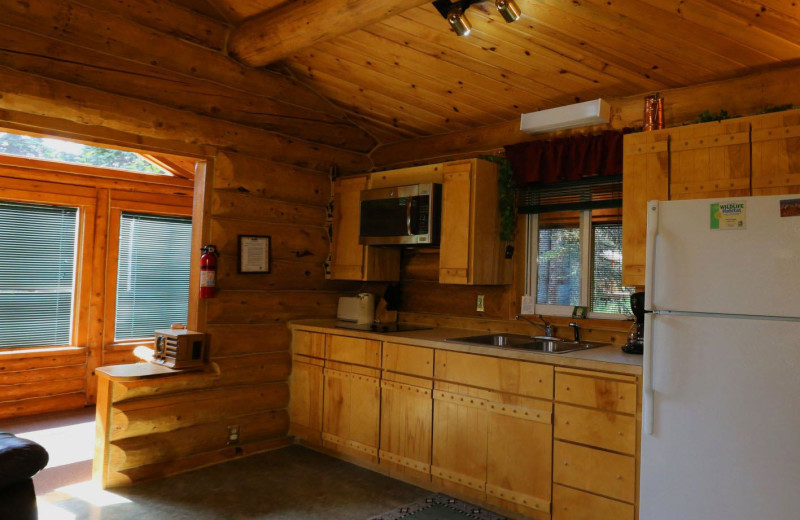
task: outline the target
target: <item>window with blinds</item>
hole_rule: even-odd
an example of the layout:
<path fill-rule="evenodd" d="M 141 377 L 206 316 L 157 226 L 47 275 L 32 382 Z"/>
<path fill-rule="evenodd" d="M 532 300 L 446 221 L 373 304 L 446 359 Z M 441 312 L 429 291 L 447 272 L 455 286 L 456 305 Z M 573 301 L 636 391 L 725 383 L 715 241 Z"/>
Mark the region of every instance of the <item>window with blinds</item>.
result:
<path fill-rule="evenodd" d="M 591 311 L 596 312 L 620 314 L 631 314 L 630 295 L 635 289 L 622 286 L 622 225 L 618 224 L 597 224 L 593 226 L 592 253 L 593 265 L 591 281 Z"/>
<path fill-rule="evenodd" d="M 191 218 L 168 217 L 129 213 L 121 213 L 115 321 L 115 341 L 152 337 L 156 329 L 168 328 L 173 323 L 186 323 L 188 315 L 191 241 Z"/>
<path fill-rule="evenodd" d="M 579 305 L 580 295 L 581 248 L 579 227 L 569 226 L 539 228 L 538 241 L 537 304 L 574 306 Z"/>
<path fill-rule="evenodd" d="M 75 278 L 78 208 L 0 202 L 0 348 L 70 345 L 71 339 Z"/>

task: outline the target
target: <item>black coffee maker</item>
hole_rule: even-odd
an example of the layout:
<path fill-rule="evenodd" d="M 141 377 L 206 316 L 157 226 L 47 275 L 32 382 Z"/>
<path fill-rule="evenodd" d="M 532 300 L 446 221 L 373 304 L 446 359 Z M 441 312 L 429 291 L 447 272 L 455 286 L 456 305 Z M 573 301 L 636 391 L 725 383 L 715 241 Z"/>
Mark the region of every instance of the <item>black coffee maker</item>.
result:
<path fill-rule="evenodd" d="M 631 327 L 628 342 L 622 346 L 623 352 L 634 354 L 643 354 L 644 320 L 645 309 L 644 308 L 644 292 L 631 293 L 630 300 L 631 308 L 635 318 L 635 322 Z"/>

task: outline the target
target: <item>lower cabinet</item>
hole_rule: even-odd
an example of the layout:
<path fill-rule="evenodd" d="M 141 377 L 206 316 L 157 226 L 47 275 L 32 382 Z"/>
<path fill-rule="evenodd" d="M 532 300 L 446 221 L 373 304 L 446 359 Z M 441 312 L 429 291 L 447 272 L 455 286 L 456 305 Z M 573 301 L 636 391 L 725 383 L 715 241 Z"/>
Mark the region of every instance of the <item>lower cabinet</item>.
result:
<path fill-rule="evenodd" d="M 641 407 L 639 377 L 433 349 L 350 337 L 346 336 L 297 334 L 291 383 L 291 433 L 310 445 L 341 453 L 343 457 L 378 464 L 386 474 L 499 508 L 539 520 L 636 520 L 638 497 L 638 451 Z"/>
<path fill-rule="evenodd" d="M 290 383 L 290 434 L 307 442 L 316 445 L 321 445 L 323 398 L 323 360 L 294 355 Z"/>
<path fill-rule="evenodd" d="M 389 474 L 395 476 L 401 475 L 415 480 L 430 481 L 433 401 L 432 402 L 433 349 L 385 342 L 383 350 L 383 368 L 381 386 L 381 397 L 380 464 L 385 467 Z"/>
<path fill-rule="evenodd" d="M 342 366 L 344 370 L 324 369 L 323 419 L 322 438 L 324 447 L 376 463 L 378 462 L 380 403 L 380 393 L 379 378 L 358 373 L 359 367 Z"/>
<path fill-rule="evenodd" d="M 553 447 L 553 520 L 635 520 L 638 489 L 638 465 L 637 452 L 640 424 L 637 418 L 640 407 L 637 397 L 637 377 L 564 368 L 555 368 L 554 442 Z"/>

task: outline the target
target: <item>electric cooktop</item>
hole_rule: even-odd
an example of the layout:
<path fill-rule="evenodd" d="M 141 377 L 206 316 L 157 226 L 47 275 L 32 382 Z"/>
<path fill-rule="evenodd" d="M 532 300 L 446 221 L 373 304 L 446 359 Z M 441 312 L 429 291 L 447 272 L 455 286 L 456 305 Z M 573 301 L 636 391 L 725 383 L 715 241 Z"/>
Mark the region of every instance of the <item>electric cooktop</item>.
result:
<path fill-rule="evenodd" d="M 419 330 L 426 330 L 434 328 L 429 326 L 406 323 L 365 324 L 358 324 L 353 322 L 337 321 L 336 328 L 348 329 L 369 332 L 384 333 L 405 332 Z"/>

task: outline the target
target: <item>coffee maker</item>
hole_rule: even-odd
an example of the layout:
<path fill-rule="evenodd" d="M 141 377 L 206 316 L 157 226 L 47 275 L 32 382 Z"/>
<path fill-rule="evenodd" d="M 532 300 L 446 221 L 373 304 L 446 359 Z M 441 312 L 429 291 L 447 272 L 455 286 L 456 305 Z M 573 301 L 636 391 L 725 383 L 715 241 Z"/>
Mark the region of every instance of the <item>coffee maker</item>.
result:
<path fill-rule="evenodd" d="M 631 308 L 635 318 L 635 321 L 630 330 L 628 342 L 622 346 L 623 352 L 634 354 L 643 354 L 644 320 L 644 292 L 631 293 L 630 300 Z"/>

